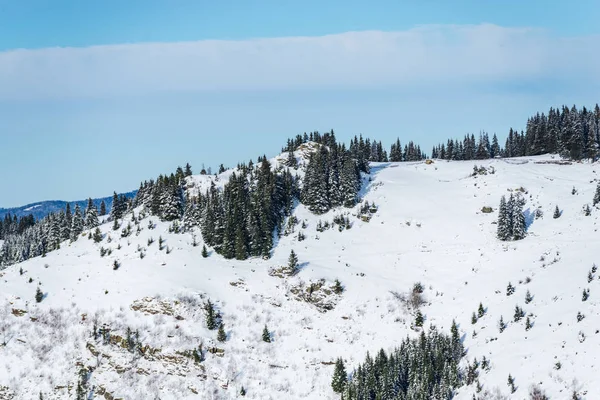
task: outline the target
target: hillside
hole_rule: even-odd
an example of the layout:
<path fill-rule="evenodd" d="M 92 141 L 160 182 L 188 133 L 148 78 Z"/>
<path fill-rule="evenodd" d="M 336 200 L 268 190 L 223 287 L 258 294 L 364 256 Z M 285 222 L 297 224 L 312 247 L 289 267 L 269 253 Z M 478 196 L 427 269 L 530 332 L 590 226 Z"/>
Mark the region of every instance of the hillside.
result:
<path fill-rule="evenodd" d="M 600 399 L 600 382 L 595 371 L 600 357 L 599 310 L 600 272 L 588 275 L 597 259 L 597 230 L 600 211 L 593 209 L 590 217 L 583 214 L 584 205 L 591 204 L 597 184 L 597 164 L 577 163 L 558 165 L 551 155 L 494 160 L 372 163 L 370 175 L 363 174 L 362 203 L 351 209 L 340 207 L 318 216 L 297 204 L 292 213 L 299 220 L 292 233 L 277 239 L 271 259 L 227 260 L 209 248 L 209 257 L 202 258 L 203 239 L 201 233 L 170 233 L 171 224 L 134 209 L 140 232 L 124 237 L 108 223 L 99 227 L 105 236 L 99 244 L 89 239 L 90 230 L 73 243 L 63 242 L 59 249 L 0 271 L 0 399 L 50 399 L 75 398 L 82 367 L 90 371 L 85 380 L 95 399 L 237 399 L 243 386 L 247 399 L 340 399 L 331 389 L 334 361 L 341 356 L 349 372 L 380 349 L 392 350 L 405 336 L 418 337 L 420 328 L 414 327 L 415 313 L 400 299 L 418 282 L 423 283 L 425 303 L 421 308 L 426 331 L 432 324 L 446 333 L 456 319 L 467 351 L 463 366 L 477 358 L 490 360 L 490 369 L 478 372 L 483 391 L 499 391 L 508 399 L 527 399 L 530 385 L 539 383 L 551 399 L 569 399 L 574 389 L 582 399 Z M 523 241 L 500 242 L 496 237 L 497 209 L 501 195 L 523 192 L 528 233 Z M 227 340 L 218 343 L 216 330 L 207 329 L 202 306 L 209 297 L 223 319 Z M 351 229 L 332 228 L 317 232 L 320 222 L 332 222 L 339 213 L 349 217 Z M 195 175 L 187 179 L 189 190 L 205 190 L 216 177 Z M 281 270 L 293 249 L 299 257 L 299 273 L 289 277 Z M 526 331 L 525 320 L 512 321 L 516 305 L 522 306 L 534 326 Z M 457 389 L 457 400 L 473 399 L 475 384 Z M 130 351 L 127 336 L 134 337 L 137 330 L 142 351 Z M 472 325 L 471 316 L 482 302 L 486 314 Z M 376 204 L 372 212 L 360 219 L 359 210 L 364 203 Z M 195 363 L 193 352 L 202 344 L 206 360 Z M 260 340 L 265 324 L 271 332 L 272 343 Z M 511 394 L 507 384 L 509 374 L 516 379 L 516 392 Z M 343 284 L 344 292 L 336 295 L 332 289 L 336 278 Z M 472 176 L 474 163 L 486 167 L 486 173 Z M 45 296 L 38 304 L 33 297 L 39 284 Z M 112 337 L 104 340 L 99 332 L 103 326 L 110 328 Z M 500 334 L 497 323 L 502 316 L 508 327 Z M 217 177 L 219 183 L 228 180 L 231 170 Z M 558 219 L 552 217 L 557 204 L 563 213 Z M 515 293 L 507 297 L 508 283 L 515 286 Z M 583 290 L 590 289 L 588 300 L 582 301 Z M 526 305 L 525 299 L 528 290 L 534 298 Z M 492 213 L 482 213 L 482 207 L 493 207 Z M 101 257 L 100 248 L 113 251 Z M 543 216 L 535 218 L 536 209 L 543 210 Z M 297 233 L 303 232 L 306 238 L 299 242 Z M 129 212 L 122 225 L 132 220 Z M 159 249 L 159 236 L 165 241 Z M 579 323 L 578 312 L 585 316 Z"/>
<path fill-rule="evenodd" d="M 83 209 L 87 206 L 88 200 L 70 201 L 53 200 L 49 201 L 44 201 L 33 203 L 18 207 L 8 208 L 0 208 L 0 219 L 3 219 L 5 215 L 9 214 L 18 218 L 30 215 L 33 215 L 36 220 L 40 219 L 51 213 L 55 213 L 64 210 L 67 204 L 69 204 L 73 210 L 77 204 Z M 101 198 L 92 199 L 96 207 L 100 209 L 100 204 L 104 201 L 108 211 L 112 207 L 113 196 Z M 127 193 L 122 194 L 128 198 L 133 198 L 137 191 L 132 191 Z"/>

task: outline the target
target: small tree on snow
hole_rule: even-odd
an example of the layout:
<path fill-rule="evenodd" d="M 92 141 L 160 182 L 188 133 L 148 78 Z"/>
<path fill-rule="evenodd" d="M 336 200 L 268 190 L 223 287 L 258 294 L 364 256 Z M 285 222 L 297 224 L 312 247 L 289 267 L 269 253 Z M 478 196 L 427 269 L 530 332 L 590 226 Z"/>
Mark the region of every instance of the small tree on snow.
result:
<path fill-rule="evenodd" d="M 294 250 L 291 250 L 288 260 L 288 267 L 292 272 L 296 272 L 298 267 L 298 258 Z"/>
<path fill-rule="evenodd" d="M 95 243 L 98 243 L 102 241 L 103 237 L 103 236 L 99 228 L 97 226 L 93 234 L 93 239 Z"/>
<path fill-rule="evenodd" d="M 208 256 L 208 252 L 206 246 L 207 245 L 203 245 L 202 251 L 201 254 L 203 258 L 207 258 Z"/>
<path fill-rule="evenodd" d="M 600 203 L 600 182 L 599 182 L 596 189 L 595 194 L 593 198 L 593 204 L 594 206 L 599 203 Z"/>
<path fill-rule="evenodd" d="M 424 322 L 424 318 L 423 315 L 420 310 L 417 310 L 415 318 L 415 326 L 420 327 L 422 327 Z"/>
<path fill-rule="evenodd" d="M 44 297 L 43 293 L 40 288 L 39 285 L 36 290 L 35 299 L 37 303 L 41 303 Z"/>
<path fill-rule="evenodd" d="M 222 322 L 219 326 L 218 330 L 217 339 L 220 342 L 225 342 L 227 338 L 224 328 L 224 324 Z"/>
<path fill-rule="evenodd" d="M 217 326 L 217 319 L 215 311 L 214 306 L 210 300 L 210 299 L 205 303 L 204 307 L 205 311 L 205 316 L 207 328 L 210 330 L 214 330 Z"/>
<path fill-rule="evenodd" d="M 262 340 L 267 343 L 271 343 L 271 334 L 267 327 L 265 324 L 262 335 Z"/>
<path fill-rule="evenodd" d="M 347 373 L 345 369 L 344 363 L 342 359 L 338 358 L 335 364 L 335 368 L 331 384 L 333 391 L 337 393 L 341 393 L 344 389 L 346 385 L 347 381 Z"/>
<path fill-rule="evenodd" d="M 478 309 L 478 318 L 482 318 L 485 314 L 485 310 L 481 302 Z"/>
<path fill-rule="evenodd" d="M 555 219 L 557 219 L 561 216 L 561 212 L 558 206 L 558 204 L 555 208 L 553 215 L 554 220 Z"/>

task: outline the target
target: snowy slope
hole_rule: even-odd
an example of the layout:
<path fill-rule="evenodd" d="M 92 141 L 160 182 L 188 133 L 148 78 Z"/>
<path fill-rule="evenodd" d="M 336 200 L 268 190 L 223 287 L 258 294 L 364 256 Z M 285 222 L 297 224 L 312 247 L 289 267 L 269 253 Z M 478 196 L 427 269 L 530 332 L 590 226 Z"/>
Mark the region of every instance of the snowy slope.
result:
<path fill-rule="evenodd" d="M 589 284 L 586 276 L 597 259 L 599 210 L 585 217 L 581 208 L 592 200 L 596 184 L 596 164 L 548 165 L 549 156 L 506 160 L 486 160 L 476 164 L 495 168 L 495 174 L 471 176 L 474 162 L 395 163 L 373 164 L 370 179 L 363 188 L 364 199 L 379 206 L 370 223 L 359 220 L 355 210 L 339 209 L 318 217 L 299 205 L 294 215 L 308 227 L 295 226 L 295 233 L 280 238 L 271 259 L 226 260 L 214 253 L 205 259 L 200 256 L 202 244 L 193 248 L 191 234 L 168 234 L 168 225 L 149 216 L 140 223 L 141 233 L 124 239 L 107 224 L 100 228 L 113 239 L 96 244 L 84 237 L 42 258 L 33 259 L 0 272 L 0 345 L 7 336 L 9 344 L 0 347 L 0 398 L 34 399 L 43 391 L 45 399 L 73 398 L 80 366 L 94 366 L 89 383 L 96 387 L 96 397 L 136 399 L 237 399 L 242 385 L 250 399 L 337 399 L 330 386 L 334 358 L 342 356 L 350 369 L 379 348 L 392 349 L 402 338 L 419 334 L 411 328 L 414 318 L 392 292 L 407 293 L 416 281 L 425 284 L 425 327 L 434 324 L 447 331 L 455 318 L 464 337 L 468 360 L 490 358 L 492 369 L 479 375 L 484 389 L 499 388 L 508 398 L 525 399 L 530 385 L 539 382 L 552 399 L 567 399 L 574 388 L 586 399 L 600 399 L 600 382 L 595 371 L 600 359 L 599 272 Z M 528 238 L 517 242 L 499 242 L 495 234 L 499 196 L 524 187 L 529 227 Z M 124 337 L 127 327 L 139 330 L 141 341 L 157 351 L 154 356 L 135 357 L 117 344 L 105 345 L 90 338 L 94 318 L 111 326 L 113 333 Z M 327 287 L 339 278 L 345 288 L 343 295 L 330 297 L 335 309 L 324 312 L 308 302 L 297 300 L 294 286 L 325 279 Z M 227 343 L 216 343 L 216 331 L 206 330 L 200 302 L 209 297 L 222 314 L 228 336 Z M 285 265 L 291 248 L 297 252 L 302 267 L 298 276 L 283 278 L 269 275 L 270 268 Z M 331 221 L 340 212 L 350 213 L 352 229 L 316 231 L 318 220 Z M 180 354 L 199 346 L 223 348 L 224 355 L 208 354 L 201 366 Z M 526 332 L 524 321 L 511 322 L 516 304 L 530 314 L 534 327 Z M 194 176 L 192 186 L 204 190 L 214 177 Z M 487 314 L 473 326 L 470 317 L 482 301 Z M 260 341 L 265 323 L 273 333 L 273 344 Z M 510 396 L 506 383 L 509 373 L 515 378 L 518 390 Z M 471 399 L 475 387 L 462 387 L 457 399 Z M 39 304 L 33 299 L 38 282 L 47 297 Z M 501 315 L 509 325 L 502 334 L 496 326 Z M 559 220 L 551 217 L 556 204 L 564 211 Z M 112 254 L 100 258 L 99 247 L 112 248 Z M 512 297 L 505 294 L 509 281 L 517 288 Z M 536 220 L 532 212 L 540 206 L 545 215 Z M 166 249 L 158 250 L 158 236 L 164 237 Z M 583 289 L 590 288 L 590 299 L 582 302 Z M 530 304 L 525 304 L 526 289 L 535 297 Z M 491 215 L 480 212 L 485 205 L 495 208 Z M 297 231 L 303 231 L 307 239 L 298 243 Z M 115 258 L 122 264 L 118 270 L 112 270 Z M 577 323 L 578 311 L 586 317 Z M 150 219 L 157 227 L 148 229 Z M 141 260 L 138 247 L 146 254 Z"/>

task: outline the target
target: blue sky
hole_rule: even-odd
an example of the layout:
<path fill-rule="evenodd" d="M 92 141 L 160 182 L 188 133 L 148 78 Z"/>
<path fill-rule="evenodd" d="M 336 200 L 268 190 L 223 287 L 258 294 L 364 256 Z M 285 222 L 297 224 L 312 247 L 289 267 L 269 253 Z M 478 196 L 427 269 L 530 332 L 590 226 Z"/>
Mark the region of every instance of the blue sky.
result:
<path fill-rule="evenodd" d="M 5 187 L 0 196 L 0 206 L 14 206 L 46 199 L 72 200 L 136 188 L 140 180 L 151 178 L 188 161 L 194 166 L 226 164 L 277 153 L 288 137 L 305 131 L 334 129 L 343 140 L 361 132 L 390 144 L 398 135 L 403 141 L 413 139 L 428 149 L 437 141 L 483 130 L 504 136 L 509 127 L 523 128 L 528 115 L 562 104 L 594 105 L 600 91 L 598 43 L 600 9 L 594 1 L 582 0 L 575 5 L 554 1 L 312 1 L 114 1 L 90 2 L 68 1 L 38 1 L 16 2 L 0 0 L 0 136 L 3 155 L 0 159 Z"/>

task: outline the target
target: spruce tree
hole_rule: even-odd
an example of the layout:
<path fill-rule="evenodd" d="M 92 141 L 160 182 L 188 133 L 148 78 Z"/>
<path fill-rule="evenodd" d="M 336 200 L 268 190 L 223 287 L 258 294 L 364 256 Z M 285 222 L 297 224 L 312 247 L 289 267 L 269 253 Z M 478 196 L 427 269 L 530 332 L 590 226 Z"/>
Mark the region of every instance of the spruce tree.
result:
<path fill-rule="evenodd" d="M 43 293 L 40 288 L 39 285 L 36 290 L 35 299 L 37 303 L 41 303 L 44 297 Z"/>
<path fill-rule="evenodd" d="M 89 198 L 88 201 L 87 207 L 85 213 L 85 225 L 86 229 L 92 229 L 98 226 L 99 224 L 98 215 L 98 211 L 91 198 Z"/>
<path fill-rule="evenodd" d="M 553 214 L 553 218 L 556 219 L 557 219 L 561 216 L 561 212 L 557 204 L 556 206 Z"/>
<path fill-rule="evenodd" d="M 240 392 L 240 394 L 243 398 L 246 395 L 246 391 L 244 387 L 242 385 Z"/>
<path fill-rule="evenodd" d="M 288 267 L 290 271 L 292 274 L 296 272 L 298 267 L 298 259 L 296 253 L 292 249 L 288 258 Z"/>
<path fill-rule="evenodd" d="M 512 236 L 512 226 L 511 222 L 510 213 L 507 205 L 505 196 L 502 196 L 500 202 L 498 218 L 497 225 L 497 238 L 503 241 L 510 240 Z"/>
<path fill-rule="evenodd" d="M 600 181 L 597 185 L 595 193 L 593 199 L 593 206 L 596 206 L 599 202 L 600 204 Z"/>
<path fill-rule="evenodd" d="M 517 196 L 512 203 L 512 224 L 513 240 L 520 240 L 526 237 L 526 224 L 525 217 L 522 210 L 524 201 L 520 196 Z"/>
<path fill-rule="evenodd" d="M 214 306 L 210 300 L 211 299 L 208 299 L 204 306 L 205 312 L 205 318 L 207 327 L 209 330 L 213 330 L 217 328 L 217 317 L 215 311 Z"/>
<path fill-rule="evenodd" d="M 485 310 L 481 302 L 478 309 L 478 318 L 482 318 L 485 314 Z"/>
<path fill-rule="evenodd" d="M 84 222 L 80 207 L 76 204 L 74 213 L 72 217 L 72 224 L 70 233 L 71 237 L 70 236 L 71 241 L 76 241 L 83 231 L 84 227 Z"/>
<path fill-rule="evenodd" d="M 105 216 L 107 214 L 106 205 L 105 201 L 103 200 L 102 199 L 100 206 L 100 211 L 99 215 L 101 216 Z"/>
<path fill-rule="evenodd" d="M 93 234 L 93 239 L 95 243 L 98 243 L 102 241 L 103 237 L 103 236 L 99 228 L 97 226 Z"/>
<path fill-rule="evenodd" d="M 203 245 L 201 254 L 203 258 L 207 258 L 209 254 L 208 253 L 206 246 L 207 245 Z"/>
<path fill-rule="evenodd" d="M 220 322 L 217 335 L 217 340 L 220 342 L 225 342 L 227 338 L 224 328 L 224 324 Z"/>
<path fill-rule="evenodd" d="M 331 385 L 334 392 L 337 393 L 341 393 L 344 389 L 346 385 L 347 381 L 347 373 L 342 358 L 339 358 L 336 360 L 334 372 Z"/>
<path fill-rule="evenodd" d="M 418 327 L 422 327 L 424 322 L 424 317 L 420 310 L 417 310 L 415 318 L 415 326 Z"/>
<path fill-rule="evenodd" d="M 262 340 L 267 343 L 271 343 L 271 334 L 267 327 L 265 324 L 262 335 Z"/>

